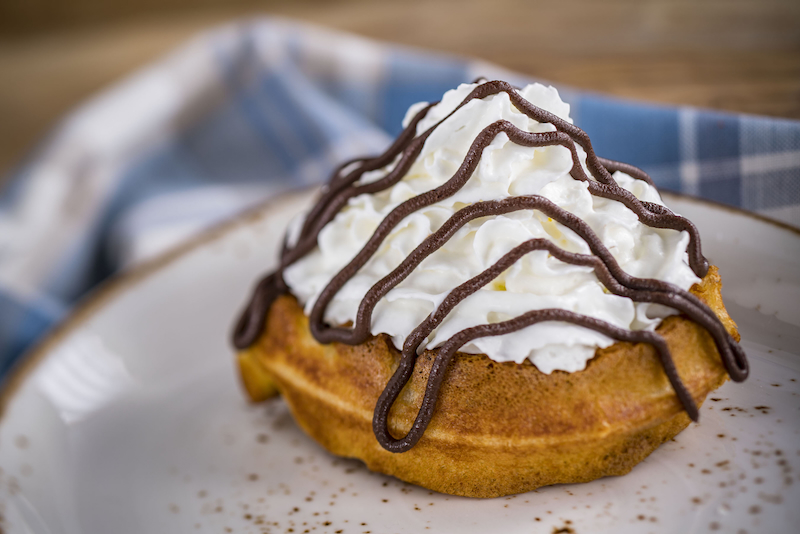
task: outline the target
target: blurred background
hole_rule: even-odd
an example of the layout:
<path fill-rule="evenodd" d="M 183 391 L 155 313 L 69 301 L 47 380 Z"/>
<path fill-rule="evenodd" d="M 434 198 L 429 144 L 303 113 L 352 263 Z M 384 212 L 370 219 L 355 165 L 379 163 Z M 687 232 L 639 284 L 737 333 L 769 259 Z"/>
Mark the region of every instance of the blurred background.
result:
<path fill-rule="evenodd" d="M 285 16 L 378 39 L 476 57 L 558 84 L 630 98 L 800 119 L 800 2 L 793 0 L 566 0 L 551 2 L 528 0 L 441 0 L 389 2 L 361 0 L 326 0 L 266 1 L 244 0 L 139 0 L 135 2 L 92 0 L 0 0 L 0 188 L 11 170 L 29 153 L 62 115 L 95 92 L 172 49 L 199 31 L 238 18 L 264 13 Z"/>

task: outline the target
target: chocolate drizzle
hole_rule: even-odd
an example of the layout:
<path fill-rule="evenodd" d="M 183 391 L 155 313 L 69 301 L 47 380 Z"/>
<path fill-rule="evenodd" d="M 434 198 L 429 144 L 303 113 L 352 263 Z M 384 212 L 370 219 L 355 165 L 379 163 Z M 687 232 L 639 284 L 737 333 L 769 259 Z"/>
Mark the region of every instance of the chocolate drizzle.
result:
<path fill-rule="evenodd" d="M 638 167 L 597 157 L 585 132 L 555 115 L 530 104 L 507 82 L 495 81 L 480 84 L 449 115 L 416 137 L 416 127 L 435 103 L 421 110 L 384 154 L 374 158 L 354 160 L 341 165 L 308 214 L 294 246 L 285 243 L 278 268 L 260 281 L 234 329 L 233 343 L 239 350 L 249 347 L 260 337 L 271 303 L 288 289 L 281 275 L 284 269 L 316 247 L 319 232 L 354 196 L 386 190 L 401 180 L 415 161 L 428 137 L 440 124 L 468 102 L 502 92 L 507 94 L 515 108 L 537 122 L 553 124 L 555 132 L 528 133 L 501 119 L 484 128 L 471 145 L 458 171 L 444 184 L 401 203 L 387 215 L 358 254 L 335 275 L 319 295 L 309 317 L 311 333 L 319 343 L 339 342 L 354 345 L 369 339 L 372 313 L 378 302 L 409 275 L 424 259 L 444 245 L 458 229 L 473 219 L 524 210 L 537 210 L 570 229 L 585 241 L 592 254 L 570 253 L 546 239 L 532 239 L 515 247 L 489 268 L 452 290 L 436 310 L 411 332 L 404 344 L 399 365 L 377 402 L 372 426 L 379 443 L 390 452 L 406 452 L 418 442 L 431 419 L 449 363 L 463 345 L 477 338 L 506 334 L 543 321 L 563 321 L 594 330 L 618 340 L 654 345 L 671 385 L 690 418 L 698 420 L 697 405 L 679 377 L 665 340 L 655 332 L 625 330 L 600 320 L 561 309 L 534 310 L 507 321 L 468 328 L 454 335 L 438 348 L 418 415 L 410 431 L 403 438 L 393 438 L 388 429 L 388 413 L 413 372 L 420 346 L 457 304 L 483 287 L 531 251 L 545 250 L 564 263 L 591 267 L 602 284 L 612 293 L 640 302 L 650 302 L 669 306 L 683 313 L 708 330 L 715 343 L 728 374 L 735 381 L 743 381 L 749 372 L 746 356 L 709 307 L 696 296 L 664 281 L 636 278 L 626 274 L 587 223 L 542 196 L 532 195 L 474 203 L 457 211 L 384 278 L 373 285 L 361 301 L 353 327 L 334 327 L 324 323 L 325 309 L 343 285 L 367 263 L 396 225 L 411 213 L 452 196 L 464 186 L 475 171 L 483 151 L 499 133 L 505 133 L 512 142 L 525 147 L 562 146 L 570 150 L 573 164 L 569 175 L 586 183 L 592 195 L 622 202 L 647 226 L 688 232 L 689 236 L 688 254 L 690 266 L 696 275 L 704 278 L 709 266 L 702 254 L 697 227 L 663 206 L 642 201 L 616 183 L 610 174 L 618 170 L 652 185 L 651 178 Z M 392 169 L 378 181 L 359 183 L 365 172 L 382 168 L 394 162 Z M 576 144 L 586 152 L 586 172 L 580 160 Z"/>

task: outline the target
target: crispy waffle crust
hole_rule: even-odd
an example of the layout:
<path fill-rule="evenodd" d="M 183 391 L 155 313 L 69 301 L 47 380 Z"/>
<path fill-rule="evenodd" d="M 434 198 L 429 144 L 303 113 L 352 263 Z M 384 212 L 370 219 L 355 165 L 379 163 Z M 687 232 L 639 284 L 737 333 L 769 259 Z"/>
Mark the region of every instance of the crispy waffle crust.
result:
<path fill-rule="evenodd" d="M 599 351 L 582 372 L 542 374 L 533 364 L 496 363 L 484 355 L 457 354 L 450 366 L 431 423 L 419 443 L 406 453 L 392 453 L 381 448 L 372 432 L 372 420 L 375 403 L 398 364 L 400 355 L 386 335 L 375 336 L 360 345 L 320 344 L 310 335 L 307 319 L 294 297 L 282 296 L 272 305 L 264 334 L 256 344 L 238 355 L 243 382 L 251 400 L 261 401 L 280 392 L 303 430 L 334 454 L 361 459 L 371 469 L 439 492 L 472 497 L 494 497 L 528 491 L 549 484 L 585 482 L 609 475 L 624 475 L 664 442 L 682 431 L 690 422 L 674 393 L 652 345 L 620 342 Z M 656 330 L 666 339 L 682 380 L 698 404 L 728 378 L 710 334 L 684 316 L 670 316 Z M 405 435 L 416 416 L 436 350 L 419 355 L 414 374 L 391 411 L 390 429 L 395 436 Z M 726 312 L 720 295 L 721 281 L 714 266 L 704 279 L 690 290 L 707 302 L 738 342 L 736 326 Z"/>

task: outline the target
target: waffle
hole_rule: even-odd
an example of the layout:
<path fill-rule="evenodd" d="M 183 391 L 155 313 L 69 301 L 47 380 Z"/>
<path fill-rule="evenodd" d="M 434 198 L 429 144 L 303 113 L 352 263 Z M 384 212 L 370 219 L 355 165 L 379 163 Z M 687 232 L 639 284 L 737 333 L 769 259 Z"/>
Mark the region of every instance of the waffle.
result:
<path fill-rule="evenodd" d="M 586 482 L 605 476 L 626 474 L 662 443 L 674 437 L 690 423 L 651 344 L 619 342 L 596 352 L 584 371 L 543 373 L 530 363 L 497 363 L 485 356 L 459 353 L 449 366 L 433 418 L 417 446 L 399 455 L 386 451 L 376 440 L 371 425 L 377 400 L 397 366 L 401 355 L 386 335 L 378 335 L 359 345 L 319 344 L 311 335 L 306 317 L 293 295 L 282 295 L 272 305 L 263 334 L 255 344 L 237 354 L 243 383 L 251 400 L 260 401 L 280 393 L 305 432 L 333 454 L 362 460 L 368 468 L 438 492 L 471 497 L 494 497 L 524 492 L 551 484 Z M 698 405 L 728 378 L 711 335 L 696 323 L 681 315 L 665 318 L 657 329 L 668 345 L 681 378 Z M 416 417 L 436 350 L 419 354 L 413 375 L 390 412 L 390 432 L 398 436 L 406 434 Z M 710 306 L 727 330 L 738 341 L 736 326 L 726 312 L 720 295 L 721 279 L 713 265 L 704 279 L 690 290 Z"/>

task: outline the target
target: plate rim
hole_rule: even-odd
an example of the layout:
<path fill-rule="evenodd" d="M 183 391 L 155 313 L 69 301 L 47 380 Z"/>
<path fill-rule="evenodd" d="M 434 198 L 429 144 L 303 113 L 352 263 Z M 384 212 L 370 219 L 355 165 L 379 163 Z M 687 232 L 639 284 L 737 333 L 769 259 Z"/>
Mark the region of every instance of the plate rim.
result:
<path fill-rule="evenodd" d="M 3 424 L 8 409 L 23 384 L 50 352 L 53 347 L 98 310 L 126 289 L 165 268 L 189 253 L 228 234 L 240 226 L 256 221 L 275 205 L 288 197 L 304 195 L 319 189 L 321 184 L 288 189 L 272 196 L 241 212 L 215 224 L 152 258 L 130 268 L 114 274 L 91 290 L 78 301 L 68 314 L 28 349 L 14 362 L 0 382 L 0 428 Z M 800 239 L 800 228 L 770 218 L 760 214 L 710 200 L 667 190 L 660 190 L 662 198 L 676 197 L 681 200 L 703 205 L 762 222 L 784 231 L 788 231 Z"/>
<path fill-rule="evenodd" d="M 116 273 L 100 283 L 81 297 L 64 318 L 54 325 L 17 358 L 0 381 L 0 428 L 4 422 L 8 408 L 14 400 L 16 394 L 29 376 L 34 372 L 50 352 L 53 347 L 66 337 L 106 304 L 130 287 L 160 271 L 196 249 L 222 238 L 237 228 L 258 220 L 267 211 L 287 197 L 298 196 L 309 193 L 320 186 L 307 186 L 284 190 L 228 218 L 213 224 L 195 235 L 140 263 Z"/>

